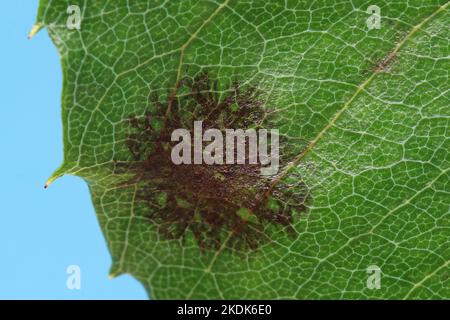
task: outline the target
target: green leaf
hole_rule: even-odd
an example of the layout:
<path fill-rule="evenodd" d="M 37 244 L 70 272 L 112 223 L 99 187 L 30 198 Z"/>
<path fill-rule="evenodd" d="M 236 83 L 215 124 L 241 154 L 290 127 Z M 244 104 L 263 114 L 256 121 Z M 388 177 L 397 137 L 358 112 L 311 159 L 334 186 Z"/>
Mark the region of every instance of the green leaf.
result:
<path fill-rule="evenodd" d="M 62 116 L 64 132 L 64 162 L 48 182 L 66 174 L 81 176 L 89 185 L 95 209 L 113 259 L 111 276 L 130 273 L 142 282 L 152 298 L 246 298 L 397 298 L 450 298 L 450 154 L 450 93 L 449 89 L 450 51 L 450 2 L 434 0 L 370 1 L 277 1 L 155 1 L 89 1 L 41 0 L 36 25 L 46 27 L 61 56 L 63 73 Z M 247 127 L 261 124 L 261 111 L 271 113 L 271 122 L 264 124 L 280 130 L 285 159 L 280 176 L 269 181 L 251 177 L 251 168 L 239 175 L 204 170 L 197 174 L 207 182 L 200 183 L 191 166 L 180 173 L 165 163 L 164 152 L 152 138 L 163 133 L 168 118 L 187 123 L 203 112 L 191 94 L 198 85 L 209 100 L 226 107 L 211 114 L 213 125 L 222 125 L 230 118 Z M 81 29 L 67 29 L 67 6 L 76 4 L 81 8 Z M 366 9 L 374 3 L 381 8 L 381 28 L 368 30 Z M 381 268 L 381 285 L 378 290 L 367 287 L 371 265 Z M 232 104 L 227 102 L 236 85 L 242 90 Z M 259 211 L 249 210 L 254 199 L 265 204 Z M 243 104 L 255 108 L 251 113 L 241 114 Z M 183 83 L 188 78 L 195 84 Z"/>

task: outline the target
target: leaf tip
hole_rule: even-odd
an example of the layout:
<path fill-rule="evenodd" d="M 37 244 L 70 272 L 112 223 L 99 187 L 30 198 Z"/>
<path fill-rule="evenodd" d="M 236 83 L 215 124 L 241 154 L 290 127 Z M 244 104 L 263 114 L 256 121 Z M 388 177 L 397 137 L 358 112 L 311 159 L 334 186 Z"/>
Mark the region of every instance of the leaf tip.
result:
<path fill-rule="evenodd" d="M 121 273 L 117 271 L 111 271 L 108 276 L 108 279 L 111 280 L 119 276 Z"/>
<path fill-rule="evenodd" d="M 49 178 L 44 185 L 44 189 L 47 189 L 50 185 L 55 179 L 53 178 Z"/>
<path fill-rule="evenodd" d="M 69 168 L 72 166 L 65 163 L 63 163 L 47 180 L 45 183 L 44 188 L 45 189 L 46 189 L 57 179 L 69 172 L 71 171 L 67 168 Z"/>
<path fill-rule="evenodd" d="M 44 189 L 46 189 L 60 176 L 53 176 L 51 177 L 46 181 L 44 185 Z"/>
<path fill-rule="evenodd" d="M 108 277 L 111 280 L 119 276 L 123 273 L 121 269 L 120 264 L 113 263 L 113 264 L 110 269 Z"/>
<path fill-rule="evenodd" d="M 33 25 L 31 30 L 28 35 L 28 40 L 30 40 L 42 29 L 43 25 L 39 23 L 34 25 Z"/>

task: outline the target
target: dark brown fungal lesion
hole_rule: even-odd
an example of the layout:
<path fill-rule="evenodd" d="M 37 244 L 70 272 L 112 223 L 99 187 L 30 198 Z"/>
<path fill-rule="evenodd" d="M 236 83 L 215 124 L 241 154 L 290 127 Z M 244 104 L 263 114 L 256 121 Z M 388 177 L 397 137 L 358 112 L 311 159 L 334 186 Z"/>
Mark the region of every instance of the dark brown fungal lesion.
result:
<path fill-rule="evenodd" d="M 266 228 L 270 225 L 286 229 L 289 233 L 294 233 L 293 224 L 295 215 L 305 211 L 308 192 L 300 177 L 296 177 L 273 186 L 274 177 L 260 175 L 261 164 L 225 164 L 221 165 L 185 164 L 175 165 L 171 159 L 171 150 L 176 143 L 171 141 L 171 135 L 174 129 L 184 128 L 192 132 L 194 120 L 202 120 L 204 130 L 211 128 L 224 129 L 272 128 L 272 112 L 266 108 L 263 92 L 252 86 L 242 87 L 239 81 L 234 81 L 227 92 L 220 97 L 216 82 L 210 79 L 206 72 L 192 79 L 183 79 L 178 83 L 176 96 L 169 96 L 166 103 L 161 103 L 157 94 L 153 91 L 146 113 L 142 116 L 131 116 L 126 123 L 129 133 L 126 142 L 132 161 L 116 163 L 116 172 L 133 174 L 124 184 L 139 184 L 136 200 L 145 205 L 146 218 L 157 227 L 159 234 L 168 239 L 182 239 L 191 234 L 202 249 L 218 249 L 226 242 L 227 247 L 246 249 L 255 249 L 262 243 L 269 240 L 266 234 Z M 287 138 L 280 136 L 280 161 L 281 167 L 292 159 L 283 152 L 283 146 L 289 149 Z M 269 188 L 272 192 L 267 196 Z"/>

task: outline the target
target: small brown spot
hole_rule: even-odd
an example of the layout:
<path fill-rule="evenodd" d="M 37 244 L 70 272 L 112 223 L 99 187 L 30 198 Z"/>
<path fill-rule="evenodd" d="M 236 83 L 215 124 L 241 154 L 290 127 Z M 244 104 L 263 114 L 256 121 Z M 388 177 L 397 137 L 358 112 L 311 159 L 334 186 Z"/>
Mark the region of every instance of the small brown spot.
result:
<path fill-rule="evenodd" d="M 393 51 L 386 57 L 381 61 L 380 61 L 374 69 L 375 74 L 376 73 L 385 72 L 389 71 L 391 66 L 397 55 L 398 54 L 394 51 Z"/>

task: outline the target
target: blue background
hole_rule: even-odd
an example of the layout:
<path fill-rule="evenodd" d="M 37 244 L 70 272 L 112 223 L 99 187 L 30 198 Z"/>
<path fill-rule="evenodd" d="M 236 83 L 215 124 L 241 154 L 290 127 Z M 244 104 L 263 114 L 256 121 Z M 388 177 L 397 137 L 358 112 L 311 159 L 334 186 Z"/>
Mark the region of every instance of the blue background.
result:
<path fill-rule="evenodd" d="M 63 155 L 60 101 L 62 82 L 59 55 L 44 29 L 31 40 L 27 40 L 27 35 L 33 24 L 37 12 L 38 0 L 2 1 L 0 12 L 0 40 L 2 44 L 0 54 L 0 122 L 1 182 L 0 189 L 0 299 L 146 299 L 147 295 L 142 286 L 128 274 L 109 281 L 108 276 L 111 259 L 94 212 L 87 186 L 81 179 L 67 176 L 53 183 L 48 190 L 44 190 L 43 185 L 52 172 L 60 165 Z M 81 269 L 81 290 L 69 290 L 66 286 L 67 277 L 66 270 L 69 265 L 78 265 Z"/>

